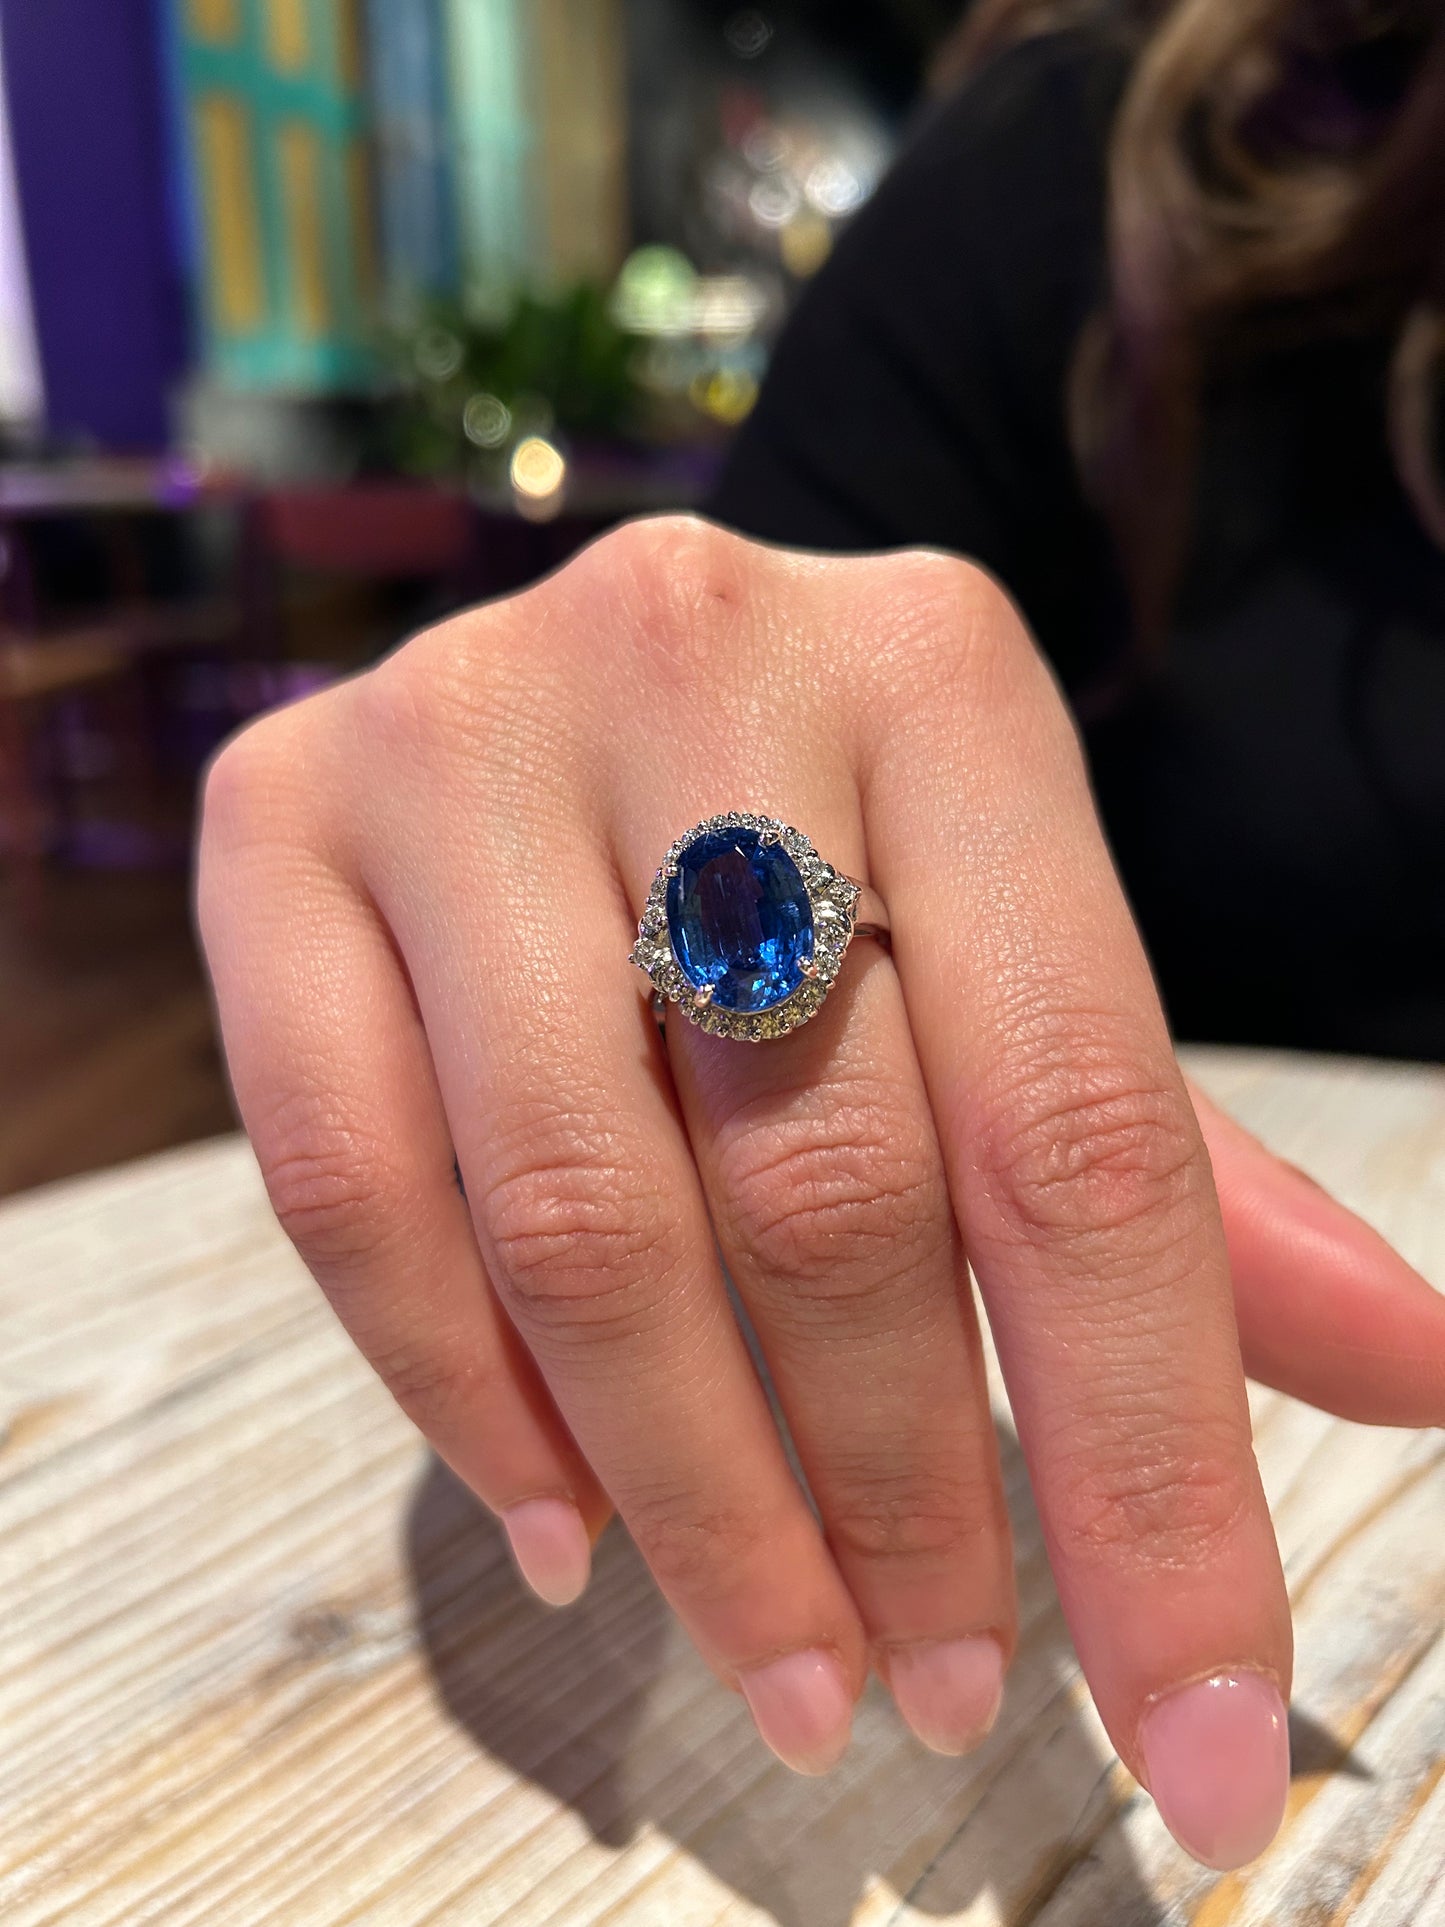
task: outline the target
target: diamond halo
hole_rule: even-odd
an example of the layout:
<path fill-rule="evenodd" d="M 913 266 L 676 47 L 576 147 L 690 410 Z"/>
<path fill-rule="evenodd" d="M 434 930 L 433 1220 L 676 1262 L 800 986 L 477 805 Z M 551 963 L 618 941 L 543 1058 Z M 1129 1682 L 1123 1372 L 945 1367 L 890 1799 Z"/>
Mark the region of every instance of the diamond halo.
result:
<path fill-rule="evenodd" d="M 705 819 L 671 844 L 650 886 L 630 960 L 650 978 L 656 1000 L 675 1004 L 692 1024 L 711 1034 L 753 1043 L 789 1034 L 817 1013 L 834 985 L 857 924 L 862 887 L 827 864 L 805 833 L 780 820 L 750 812 L 730 812 Z M 763 1011 L 732 1010 L 709 1000 L 685 974 L 674 953 L 668 918 L 668 887 L 690 845 L 700 839 L 733 830 L 756 831 L 763 845 L 779 844 L 796 866 L 811 905 L 814 928 L 812 971 L 788 998 Z"/>

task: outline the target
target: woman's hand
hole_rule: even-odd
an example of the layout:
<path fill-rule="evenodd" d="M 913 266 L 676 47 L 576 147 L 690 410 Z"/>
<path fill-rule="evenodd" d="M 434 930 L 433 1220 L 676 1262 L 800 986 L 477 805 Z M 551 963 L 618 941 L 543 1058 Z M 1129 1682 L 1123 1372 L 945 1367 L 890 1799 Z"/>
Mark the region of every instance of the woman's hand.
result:
<path fill-rule="evenodd" d="M 1445 1303 L 1353 1218 L 1185 1091 L 1147 965 L 1101 837 L 1070 717 L 1013 609 L 980 572 L 931 554 L 825 561 L 760 549 L 693 520 L 633 524 L 533 591 L 424 633 L 368 675 L 251 728 L 219 757 L 207 790 L 198 903 L 237 1096 L 279 1217 L 359 1346 L 441 1455 L 504 1521 L 522 1571 L 554 1603 L 575 1597 L 613 1505 L 717 1676 L 745 1693 L 765 1740 L 802 1772 L 837 1761 L 871 1660 L 926 1743 L 961 1752 L 989 1727 L 1016 1632 L 1009 1538 L 964 1250 L 984 1292 L 1073 1638 L 1109 1734 L 1190 1851 L 1219 1867 L 1252 1858 L 1274 1833 L 1286 1793 L 1290 1615 L 1251 1444 L 1243 1368 L 1354 1417 L 1412 1424 L 1445 1420 Z M 787 818 L 889 905 L 894 956 L 858 941 L 825 1008 L 801 1031 L 758 1047 L 707 1036 L 671 1013 L 665 1052 L 628 953 L 654 868 L 676 834 L 734 807 Z M 757 1328 L 820 1518 L 796 1484 L 726 1295 L 718 1248 Z"/>

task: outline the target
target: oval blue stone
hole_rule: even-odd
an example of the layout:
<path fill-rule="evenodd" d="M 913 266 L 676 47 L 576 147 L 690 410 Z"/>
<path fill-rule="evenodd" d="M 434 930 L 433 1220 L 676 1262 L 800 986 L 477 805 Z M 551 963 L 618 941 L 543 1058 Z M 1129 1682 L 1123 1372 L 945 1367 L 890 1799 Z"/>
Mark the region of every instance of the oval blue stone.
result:
<path fill-rule="evenodd" d="M 814 952 L 814 921 L 807 889 L 792 857 L 778 844 L 765 845 L 756 830 L 729 829 L 697 837 L 684 851 L 667 893 L 667 915 L 672 949 L 682 971 L 696 989 L 712 985 L 715 1005 L 750 1014 L 768 1010 L 790 998 L 804 982 L 804 969 Z"/>

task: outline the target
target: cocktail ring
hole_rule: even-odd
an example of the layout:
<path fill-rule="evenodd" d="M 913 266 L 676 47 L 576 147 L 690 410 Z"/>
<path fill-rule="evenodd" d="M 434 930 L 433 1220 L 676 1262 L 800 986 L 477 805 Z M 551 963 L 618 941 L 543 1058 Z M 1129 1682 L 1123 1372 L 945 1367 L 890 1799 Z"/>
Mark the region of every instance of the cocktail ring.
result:
<path fill-rule="evenodd" d="M 854 936 L 867 936 L 889 947 L 887 915 L 875 894 L 825 863 L 808 837 L 786 823 L 754 813 L 734 812 L 708 818 L 673 843 L 652 883 L 630 959 L 650 977 L 658 1010 L 673 1001 L 691 1022 L 712 1034 L 757 1042 L 786 1034 L 817 1014 L 835 982 L 848 946 Z"/>

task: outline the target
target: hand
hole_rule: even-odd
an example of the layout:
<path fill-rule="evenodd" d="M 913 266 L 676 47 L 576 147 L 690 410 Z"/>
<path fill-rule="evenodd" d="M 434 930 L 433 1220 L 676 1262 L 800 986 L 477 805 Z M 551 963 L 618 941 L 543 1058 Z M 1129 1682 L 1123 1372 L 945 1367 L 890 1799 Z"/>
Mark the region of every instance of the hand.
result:
<path fill-rule="evenodd" d="M 1291 1642 L 1287 1597 L 1252 1451 L 1243 1369 L 1355 1418 L 1409 1424 L 1445 1420 L 1445 1304 L 1367 1229 L 1184 1089 L 1148 968 L 1101 837 L 1070 717 L 1011 605 L 979 571 L 931 554 L 826 561 L 761 549 L 693 521 L 661 519 L 615 533 L 535 590 L 424 633 L 367 675 L 252 727 L 220 756 L 207 787 L 198 904 L 237 1097 L 280 1219 L 361 1349 L 440 1454 L 504 1522 L 521 1570 L 556 1604 L 576 1596 L 613 1505 L 717 1677 L 745 1694 L 763 1736 L 791 1766 L 821 1772 L 840 1757 L 870 1660 L 927 1744 L 962 1752 L 989 1727 L 1016 1632 L 1008 1530 L 963 1246 L 983 1290 L 1077 1652 L 1113 1741 L 1188 1849 L 1218 1867 L 1250 1859 L 1270 1839 L 1284 1805 Z M 672 838 L 706 816 L 739 807 L 787 818 L 889 905 L 894 957 L 859 939 L 823 1011 L 793 1035 L 757 1046 L 707 1036 L 671 1012 L 665 1051 L 628 954 L 650 878 Z M 798 1490 L 725 1293 L 719 1247 L 762 1342 L 822 1523 Z"/>

